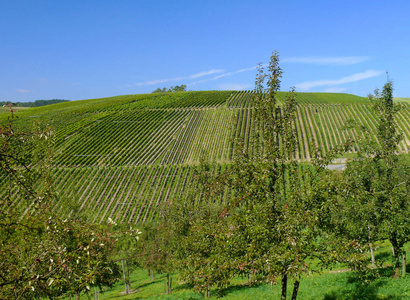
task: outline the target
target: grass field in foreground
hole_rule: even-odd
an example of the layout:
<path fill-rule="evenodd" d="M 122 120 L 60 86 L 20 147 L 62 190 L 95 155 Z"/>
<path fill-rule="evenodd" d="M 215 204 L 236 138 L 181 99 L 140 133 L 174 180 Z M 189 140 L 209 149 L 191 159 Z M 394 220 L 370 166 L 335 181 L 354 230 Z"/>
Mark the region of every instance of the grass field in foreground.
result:
<path fill-rule="evenodd" d="M 346 266 L 340 265 L 332 271 L 324 270 L 321 274 L 315 273 L 309 276 L 305 276 L 301 279 L 300 288 L 297 299 L 307 300 L 366 299 L 410 299 L 410 273 L 405 278 L 393 279 L 393 269 L 391 265 L 391 245 L 387 242 L 378 245 L 376 249 L 376 262 L 382 266 L 378 269 L 380 276 L 369 284 L 363 284 L 357 280 L 352 272 L 346 270 Z M 177 274 L 172 274 L 173 281 L 172 294 L 165 295 L 164 290 L 165 274 L 156 274 L 154 282 L 145 270 L 139 269 L 130 276 L 132 293 L 126 296 L 123 280 L 119 281 L 114 287 L 99 294 L 100 299 L 118 299 L 122 300 L 141 299 L 202 299 L 203 295 L 192 291 L 188 285 L 182 281 Z M 233 278 L 231 285 L 219 293 L 214 289 L 210 291 L 212 299 L 220 298 L 227 299 L 280 299 L 281 287 L 280 282 L 274 285 L 262 284 L 250 287 L 246 278 Z M 288 299 L 292 298 L 293 283 L 291 279 L 288 283 Z M 410 251 L 410 242 L 405 245 L 406 252 Z M 407 266 L 407 272 L 410 272 L 410 262 Z M 96 291 L 91 290 L 91 295 Z"/>
<path fill-rule="evenodd" d="M 392 267 L 380 269 L 382 276 L 369 284 L 362 284 L 354 278 L 351 272 L 329 273 L 325 273 L 321 275 L 316 274 L 302 279 L 300 285 L 300 289 L 298 295 L 298 299 L 322 299 L 326 300 L 337 299 L 410 299 L 410 276 L 395 280 L 391 278 L 392 274 Z M 204 296 L 191 290 L 188 286 L 179 280 L 178 276 L 174 274 L 173 279 L 174 283 L 172 293 L 168 295 L 164 295 L 164 288 L 165 274 L 156 276 L 154 282 L 147 275 L 147 271 L 143 270 L 138 270 L 131 277 L 131 286 L 134 291 L 132 294 L 124 295 L 125 288 L 122 282 L 117 283 L 114 289 L 106 291 L 98 296 L 102 299 L 200 299 Z M 218 294 L 216 290 L 211 290 L 211 297 L 214 299 L 221 297 L 224 299 L 280 299 L 281 288 L 280 283 L 273 285 L 263 284 L 255 286 L 249 287 L 246 279 L 236 278 L 232 281 L 232 285 Z M 288 281 L 288 299 L 291 298 L 293 287 L 293 281 Z"/>

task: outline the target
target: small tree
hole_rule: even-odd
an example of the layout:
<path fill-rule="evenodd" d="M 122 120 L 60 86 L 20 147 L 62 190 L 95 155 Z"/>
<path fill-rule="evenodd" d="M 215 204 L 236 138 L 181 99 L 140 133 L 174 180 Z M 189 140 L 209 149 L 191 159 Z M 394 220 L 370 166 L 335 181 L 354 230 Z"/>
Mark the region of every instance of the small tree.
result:
<path fill-rule="evenodd" d="M 405 262 L 406 254 L 403 248 L 404 243 L 410 240 L 410 206 L 408 202 L 410 187 L 410 166 L 407 160 L 398 154 L 398 145 L 402 138 L 402 134 L 398 132 L 394 116 L 400 106 L 394 105 L 392 93 L 393 89 L 391 82 L 386 82 L 380 95 L 377 89 L 371 98 L 378 117 L 377 132 L 377 141 L 366 138 L 359 141 L 360 149 L 357 157 L 347 164 L 345 175 L 345 187 L 346 191 L 344 199 L 345 203 L 343 212 L 348 216 L 345 233 L 356 237 L 365 246 L 372 248 L 373 243 L 377 241 L 387 239 L 391 242 L 393 249 L 395 277 L 399 277 L 400 263 L 399 257 L 402 257 L 402 274 L 405 275 Z M 367 132 L 364 136 L 368 138 L 372 134 Z"/>

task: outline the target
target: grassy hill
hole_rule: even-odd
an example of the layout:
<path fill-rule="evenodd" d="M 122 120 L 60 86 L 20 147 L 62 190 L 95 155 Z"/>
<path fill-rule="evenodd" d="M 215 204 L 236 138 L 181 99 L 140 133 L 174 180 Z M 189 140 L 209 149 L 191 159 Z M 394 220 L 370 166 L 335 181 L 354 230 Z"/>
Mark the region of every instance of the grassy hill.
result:
<path fill-rule="evenodd" d="M 33 121 L 38 120 L 43 124 L 49 124 L 54 128 L 56 139 L 56 153 L 54 174 L 56 187 L 61 199 L 74 199 L 74 211 L 79 211 L 86 219 L 101 223 L 109 217 L 120 222 L 139 223 L 155 218 L 158 206 L 173 195 L 183 196 L 188 193 L 194 167 L 202 156 L 219 164 L 215 172 L 229 163 L 232 155 L 232 141 L 234 137 L 244 138 L 246 148 L 252 136 L 253 112 L 253 91 L 205 91 L 197 92 L 129 95 L 106 98 L 65 102 L 43 107 L 25 109 L 16 111 L 16 126 L 24 130 L 31 128 Z M 348 94 L 320 93 L 297 93 L 298 104 L 296 130 L 299 142 L 296 156 L 301 160 L 309 162 L 317 146 L 325 153 L 344 141 L 349 135 L 356 136 L 360 135 L 354 129 L 342 130 L 344 122 L 351 119 L 368 128 L 371 132 L 375 130 L 375 117 L 368 99 Z M 399 147 L 401 152 L 407 153 L 410 148 L 410 107 L 406 105 L 397 115 L 397 121 L 405 136 Z M 0 122 L 4 122 L 9 116 L 4 109 L 0 111 Z M 277 95 L 281 104 L 286 97 L 286 93 L 281 92 Z M 72 214 L 72 210 L 60 212 L 64 214 Z M 55 210 L 62 209 L 57 204 Z"/>

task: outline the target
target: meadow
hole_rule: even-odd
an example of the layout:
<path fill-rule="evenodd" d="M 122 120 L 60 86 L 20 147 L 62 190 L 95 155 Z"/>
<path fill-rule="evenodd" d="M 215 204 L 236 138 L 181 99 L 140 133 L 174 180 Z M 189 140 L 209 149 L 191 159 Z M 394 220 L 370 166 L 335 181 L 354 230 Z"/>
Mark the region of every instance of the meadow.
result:
<path fill-rule="evenodd" d="M 389 299 L 393 300 L 410 299 L 410 276 L 396 280 L 390 280 L 393 275 L 391 265 L 391 249 L 389 243 L 385 242 L 377 246 L 376 256 L 379 266 L 376 270 L 378 274 L 370 284 L 365 284 L 359 280 L 354 275 L 345 265 L 338 265 L 333 270 L 316 268 L 319 271 L 305 276 L 301 279 L 301 287 L 299 291 L 299 298 L 311 300 L 317 299 L 330 300 L 341 300 L 354 299 L 377 300 Z M 113 288 L 101 291 L 97 290 L 90 291 L 89 296 L 94 296 L 98 299 L 122 299 L 126 300 L 143 299 L 203 299 L 203 295 L 192 291 L 191 286 L 182 280 L 177 272 L 172 274 L 173 282 L 171 294 L 166 294 L 164 284 L 166 280 L 166 274 L 156 274 L 154 278 L 144 270 L 138 268 L 130 274 L 130 293 L 126 294 L 123 280 L 118 281 Z M 221 290 L 211 289 L 211 299 L 280 299 L 280 282 L 278 281 L 273 284 L 250 284 L 248 278 L 239 276 L 234 278 L 228 288 Z M 410 250 L 410 244 L 405 245 L 406 252 Z M 291 298 L 292 291 L 288 290 L 288 297 Z"/>

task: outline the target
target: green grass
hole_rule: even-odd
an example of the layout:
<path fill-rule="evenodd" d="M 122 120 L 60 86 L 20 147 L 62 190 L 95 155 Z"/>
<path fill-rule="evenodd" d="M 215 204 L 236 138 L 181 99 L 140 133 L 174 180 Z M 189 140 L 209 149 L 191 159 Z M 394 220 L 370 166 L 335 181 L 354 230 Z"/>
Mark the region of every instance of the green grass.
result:
<path fill-rule="evenodd" d="M 390 268 L 379 269 L 381 276 L 368 284 L 361 283 L 351 272 L 330 273 L 316 274 L 302 278 L 298 295 L 298 299 L 316 300 L 321 299 L 325 300 L 342 299 L 410 299 L 410 274 L 406 278 L 392 279 L 392 269 Z M 172 274 L 173 282 L 172 293 L 167 296 L 164 292 L 164 287 L 165 275 L 156 275 L 155 280 L 153 282 L 145 270 L 138 270 L 131 275 L 131 294 L 126 295 L 124 285 L 122 281 L 118 282 L 113 289 L 107 290 L 100 294 L 100 299 L 122 299 L 126 300 L 135 299 L 203 299 L 202 294 L 195 292 L 185 283 L 181 281 L 177 274 Z M 211 290 L 211 299 L 221 298 L 226 299 L 280 299 L 281 287 L 279 282 L 273 285 L 263 284 L 252 286 L 247 285 L 247 280 L 236 277 L 228 288 L 218 292 L 214 289 Z M 289 281 L 287 295 L 290 300 L 293 288 L 293 281 Z"/>
<path fill-rule="evenodd" d="M 316 300 L 379 299 L 410 299 L 410 273 L 404 278 L 393 279 L 393 270 L 391 264 L 391 244 L 386 241 L 376 244 L 376 261 L 380 268 L 376 270 L 380 274 L 367 284 L 361 283 L 355 276 L 353 272 L 348 271 L 344 265 L 338 265 L 331 271 L 325 270 L 321 273 L 314 273 L 301 279 L 298 299 Z M 154 282 L 145 270 L 137 269 L 130 277 L 132 294 L 125 295 L 125 289 L 122 279 L 111 289 L 107 289 L 100 295 L 100 299 L 119 299 L 123 300 L 140 299 L 202 299 L 203 295 L 193 291 L 190 286 L 181 281 L 177 273 L 171 275 L 173 281 L 172 294 L 165 295 L 164 290 L 165 274 L 156 274 Z M 279 280 L 275 285 L 264 284 L 249 286 L 246 278 L 235 277 L 229 287 L 219 292 L 215 289 L 210 290 L 212 299 L 222 298 L 227 299 L 280 299 L 281 288 Z M 293 281 L 289 280 L 288 285 L 287 297 L 291 298 L 293 287 Z M 410 251 L 410 242 L 404 246 L 406 252 Z M 407 272 L 410 272 L 410 263 L 407 263 Z"/>

